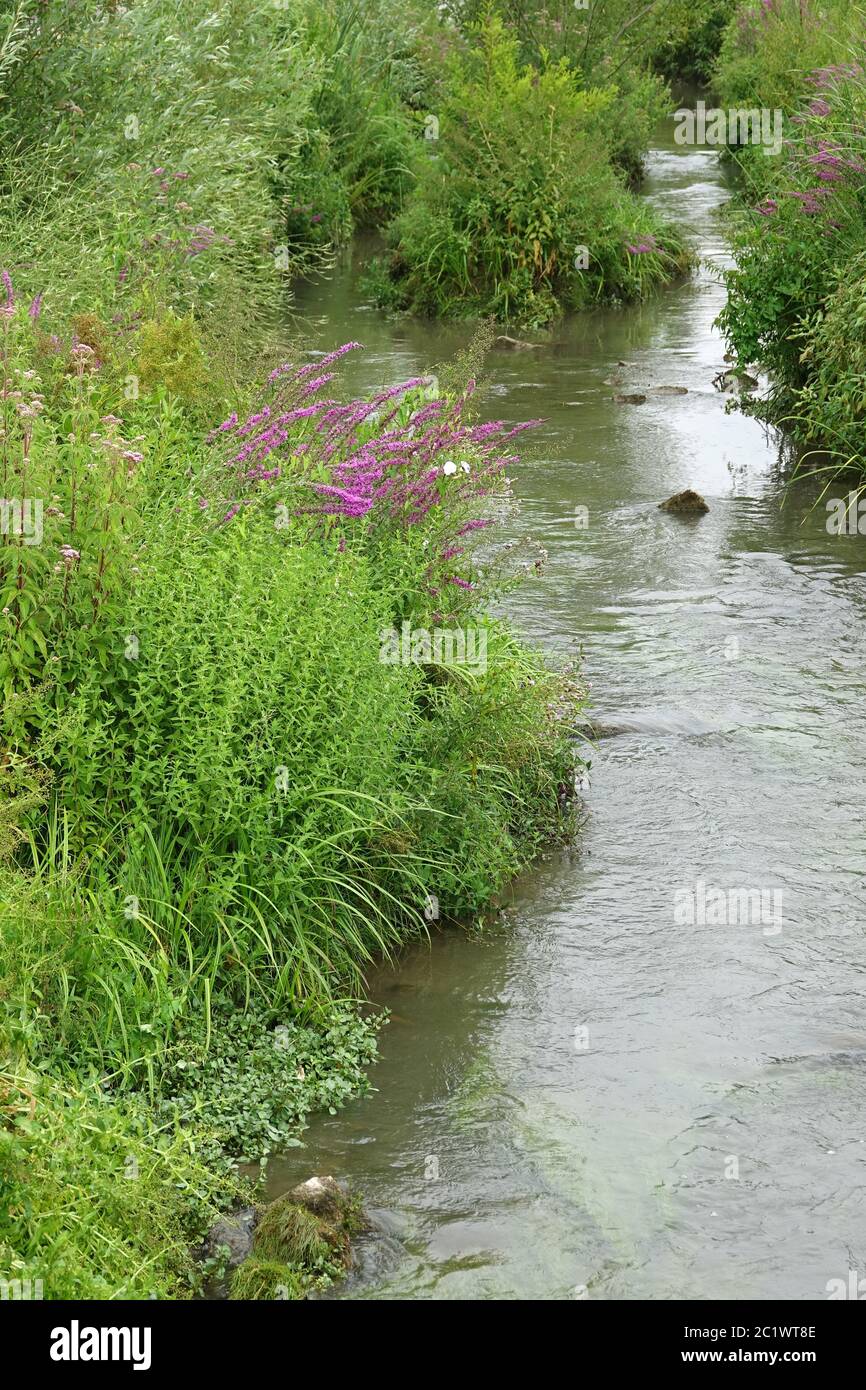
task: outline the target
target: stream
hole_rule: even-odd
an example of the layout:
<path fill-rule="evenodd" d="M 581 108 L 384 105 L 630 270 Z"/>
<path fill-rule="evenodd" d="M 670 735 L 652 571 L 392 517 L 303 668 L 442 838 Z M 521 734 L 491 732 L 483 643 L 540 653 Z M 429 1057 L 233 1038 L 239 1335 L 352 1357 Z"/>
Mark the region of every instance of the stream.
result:
<path fill-rule="evenodd" d="M 686 229 L 705 261 L 696 276 L 636 308 L 603 310 L 561 324 L 537 351 L 493 350 L 484 414 L 513 421 L 544 416 L 529 455 L 513 472 L 520 527 L 550 552 L 546 570 L 508 600 L 511 622 L 560 661 L 582 658 L 600 738 L 592 753 L 586 829 L 574 847 L 547 855 L 514 885 L 495 927 L 484 935 L 443 932 L 371 980 L 373 1002 L 392 1010 L 370 1095 L 313 1121 L 302 1146 L 269 1163 L 270 1197 L 314 1173 L 329 1173 L 355 1187 L 389 1236 L 363 1244 L 356 1272 L 330 1297 L 408 1299 L 826 1299 L 828 1280 L 866 1277 L 866 864 L 861 818 L 866 782 L 864 538 L 828 534 L 819 481 L 807 479 L 788 491 L 782 440 L 737 412 L 713 385 L 725 348 L 713 324 L 725 298 L 717 270 L 729 262 L 720 207 L 732 190 L 715 151 L 674 146 L 670 121 L 649 158 L 644 194 Z M 345 362 L 346 386 L 359 391 L 394 383 L 449 358 L 466 343 L 468 327 L 386 319 L 359 291 L 357 249 L 325 279 L 299 289 L 297 307 L 320 350 L 357 338 L 368 348 Z M 687 486 L 705 495 L 711 511 L 696 521 L 664 514 L 656 504 Z M 615 405 L 614 390 L 648 392 L 645 405 Z M 654 394 L 658 385 L 686 386 L 688 394 Z"/>

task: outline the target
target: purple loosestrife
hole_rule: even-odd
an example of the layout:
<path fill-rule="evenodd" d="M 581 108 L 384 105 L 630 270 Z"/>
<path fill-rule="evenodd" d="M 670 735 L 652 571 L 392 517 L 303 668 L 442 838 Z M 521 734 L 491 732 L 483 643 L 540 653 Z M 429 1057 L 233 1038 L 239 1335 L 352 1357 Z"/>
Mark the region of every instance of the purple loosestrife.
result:
<path fill-rule="evenodd" d="M 269 374 L 265 396 L 240 425 L 235 412 L 208 436 L 223 458 L 213 477 L 238 490 L 218 507 L 224 525 L 265 490 L 279 484 L 280 497 L 290 496 L 290 511 L 324 532 L 339 523 L 373 545 L 383 534 L 398 534 L 420 525 L 429 528 L 430 559 L 423 586 L 428 594 L 445 584 L 460 590 L 474 591 L 472 579 L 443 571 L 467 549 L 457 542 L 494 524 L 478 512 L 486 498 L 507 489 L 506 468 L 516 459 L 509 442 L 538 421 L 507 427 L 501 420 L 470 424 L 466 417 L 475 382 L 470 381 L 461 396 L 415 402 L 412 394 L 430 386 L 429 377 L 416 377 L 377 392 L 369 399 L 340 402 L 319 395 L 332 381 L 335 373 L 324 370 L 361 345 L 352 342 L 298 369 L 286 362 Z M 237 498 L 242 489 L 249 494 L 242 504 Z M 341 548 L 345 544 L 348 530 L 340 532 Z"/>

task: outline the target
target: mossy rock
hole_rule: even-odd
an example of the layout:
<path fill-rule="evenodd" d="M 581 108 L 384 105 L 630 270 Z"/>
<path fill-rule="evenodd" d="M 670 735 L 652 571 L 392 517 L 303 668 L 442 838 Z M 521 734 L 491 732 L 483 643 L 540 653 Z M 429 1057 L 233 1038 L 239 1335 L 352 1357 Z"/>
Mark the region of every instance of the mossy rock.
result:
<path fill-rule="evenodd" d="M 335 1244 L 333 1228 L 312 1213 L 284 1198 L 279 1198 L 263 1209 L 254 1236 L 254 1255 L 265 1260 L 279 1260 L 304 1266 L 316 1264 L 330 1257 Z"/>
<path fill-rule="evenodd" d="M 260 1258 L 254 1255 L 237 1268 L 233 1274 L 229 1290 L 229 1299 L 235 1301 L 296 1301 L 304 1299 L 306 1295 L 305 1281 L 298 1271 L 277 1260 Z"/>
<path fill-rule="evenodd" d="M 709 506 L 700 494 L 691 489 L 687 489 L 659 504 L 659 509 L 671 513 L 685 515 L 700 515 L 709 512 Z"/>
<path fill-rule="evenodd" d="M 327 1271 L 333 1278 L 350 1268 L 352 1262 L 351 1237 L 368 1226 L 359 1199 L 345 1192 L 333 1178 L 316 1176 L 261 1209 L 254 1237 L 253 1254 L 256 1259 L 284 1262 L 308 1271 Z"/>

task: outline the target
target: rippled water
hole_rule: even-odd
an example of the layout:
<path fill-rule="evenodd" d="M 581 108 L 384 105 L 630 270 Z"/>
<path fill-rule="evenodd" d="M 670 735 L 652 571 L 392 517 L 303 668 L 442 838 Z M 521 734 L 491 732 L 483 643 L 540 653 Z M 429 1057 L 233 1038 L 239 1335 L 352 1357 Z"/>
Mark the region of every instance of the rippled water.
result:
<path fill-rule="evenodd" d="M 645 307 L 582 318 L 561 329 L 541 352 L 494 354 L 489 412 L 513 420 L 544 415 L 537 454 L 514 471 L 522 524 L 550 551 L 546 576 L 527 584 L 510 605 L 514 622 L 559 655 L 583 651 L 602 737 L 593 755 L 587 829 L 577 849 L 548 859 L 519 881 L 499 929 L 482 940 L 445 934 L 374 981 L 374 997 L 394 1011 L 372 1079 L 379 1092 L 313 1124 L 304 1147 L 271 1165 L 272 1193 L 316 1171 L 351 1181 L 395 1238 L 375 1243 L 340 1296 L 383 1298 L 824 1298 L 827 1280 L 866 1273 L 866 859 L 861 822 L 866 786 L 863 538 L 828 536 L 816 483 L 801 484 L 786 497 L 777 441 L 726 407 L 712 383 L 725 349 L 711 326 L 724 296 L 711 268 Z M 351 266 L 307 291 L 302 304 L 325 348 L 352 335 L 372 349 L 352 367 L 356 387 L 389 383 L 446 357 L 465 341 L 466 328 L 388 322 L 363 303 Z M 715 154 L 665 145 L 651 155 L 646 194 L 686 226 L 714 267 L 727 256 L 718 208 L 728 193 Z M 702 881 L 709 888 L 763 890 L 781 910 L 747 925 L 684 924 L 674 907 Z M 702 491 L 712 510 L 697 522 L 663 515 L 655 504 L 686 485 Z M 603 380 L 619 370 L 626 390 L 683 384 L 689 393 L 618 407 Z M 575 528 L 575 506 L 589 507 L 589 529 Z"/>

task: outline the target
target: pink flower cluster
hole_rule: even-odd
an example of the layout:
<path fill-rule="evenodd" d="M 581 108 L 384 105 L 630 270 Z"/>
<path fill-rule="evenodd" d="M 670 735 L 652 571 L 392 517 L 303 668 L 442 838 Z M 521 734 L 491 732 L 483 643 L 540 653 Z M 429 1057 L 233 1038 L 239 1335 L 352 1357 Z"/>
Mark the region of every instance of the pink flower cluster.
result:
<path fill-rule="evenodd" d="M 462 556 L 465 548 L 454 542 L 493 524 L 486 518 L 465 519 L 491 494 L 502 489 L 505 469 L 516 460 L 510 444 L 520 432 L 540 422 L 531 421 L 508 428 L 502 420 L 476 424 L 465 419 L 474 381 L 461 396 L 428 398 L 429 378 L 417 377 L 379 391 L 367 400 L 354 399 L 345 404 L 319 395 L 332 381 L 335 373 L 325 370 L 361 345 L 352 341 L 315 362 L 298 368 L 286 362 L 269 374 L 267 396 L 242 423 L 235 412 L 213 430 L 207 439 L 226 453 L 222 461 L 235 489 L 249 493 L 280 478 L 293 490 L 293 512 L 332 524 L 364 522 L 366 532 L 383 526 L 409 528 L 433 515 L 437 518 L 435 549 L 427 575 Z M 438 580 L 464 590 L 474 587 L 464 576 L 441 574 Z M 231 521 L 251 498 L 238 501 L 236 492 L 221 520 Z"/>

